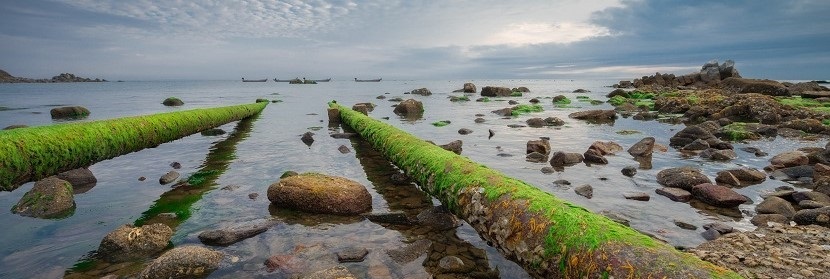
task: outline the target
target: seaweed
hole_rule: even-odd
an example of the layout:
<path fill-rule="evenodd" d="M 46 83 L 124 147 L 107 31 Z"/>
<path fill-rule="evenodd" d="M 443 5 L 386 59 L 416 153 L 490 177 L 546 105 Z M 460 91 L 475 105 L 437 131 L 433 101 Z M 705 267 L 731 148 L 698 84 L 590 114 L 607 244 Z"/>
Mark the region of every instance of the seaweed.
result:
<path fill-rule="evenodd" d="M 542 112 L 543 108 L 539 105 L 530 105 L 523 104 L 515 106 L 511 110 L 512 117 L 513 116 L 517 116 L 522 114 L 526 114 L 534 112 Z"/>

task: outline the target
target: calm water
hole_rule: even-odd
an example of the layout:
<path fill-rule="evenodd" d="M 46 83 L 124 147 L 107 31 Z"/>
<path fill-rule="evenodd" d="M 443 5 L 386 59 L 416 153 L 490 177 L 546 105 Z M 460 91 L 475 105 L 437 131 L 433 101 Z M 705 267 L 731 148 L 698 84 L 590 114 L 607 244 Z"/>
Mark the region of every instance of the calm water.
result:
<path fill-rule="evenodd" d="M 585 109 L 608 109 L 611 105 L 576 102 L 578 94 L 605 101 L 611 80 L 472 80 L 479 88 L 486 86 L 528 87 L 533 91 L 525 96 L 490 102 L 451 102 L 446 98 L 468 81 L 386 81 L 375 83 L 336 81 L 314 85 L 290 85 L 286 83 L 244 83 L 237 81 L 187 81 L 51 84 L 0 84 L 0 128 L 13 124 L 44 125 L 53 124 L 48 111 L 55 106 L 80 105 L 92 110 L 90 120 L 247 103 L 262 98 L 283 101 L 269 105 L 258 118 L 221 126 L 228 134 L 212 137 L 195 135 L 95 164 L 90 168 L 99 180 L 95 187 L 74 197 L 78 207 L 72 216 L 59 220 L 42 220 L 10 214 L 10 209 L 34 183 L 29 183 L 12 192 L 0 192 L 0 224 L 4 224 L 0 241 L 0 278 L 60 278 L 77 264 L 76 270 L 88 270 L 87 256 L 97 248 L 104 235 L 123 224 L 131 224 L 181 194 L 157 183 L 157 178 L 171 169 L 170 162 L 181 162 L 183 179 L 199 171 L 207 173 L 210 186 L 185 202 L 190 218 L 175 224 L 174 245 L 197 244 L 199 231 L 274 217 L 280 223 L 265 233 L 227 247 L 215 247 L 229 255 L 212 278 L 269 277 L 263 263 L 270 255 L 293 254 L 303 261 L 302 269 L 312 271 L 336 264 L 331 252 L 354 245 L 371 250 L 365 262 L 345 264 L 358 277 L 384 273 L 398 278 L 428 278 L 435 269 L 435 261 L 447 252 L 477 263 L 477 271 L 497 270 L 503 278 L 523 278 L 528 274 L 485 244 L 467 224 L 452 231 L 436 232 L 421 228 L 384 226 L 361 219 L 302 214 L 270 208 L 265 191 L 284 171 L 311 171 L 346 177 L 366 185 L 373 197 L 373 213 L 402 211 L 412 216 L 437 202 L 410 186 L 393 186 L 387 178 L 397 170 L 360 139 L 335 139 L 327 136 L 330 131 L 341 131 L 341 127 L 327 127 L 326 104 L 330 99 L 349 105 L 359 102 L 372 102 L 378 105 L 370 115 L 418 136 L 441 144 L 457 139 L 463 140 L 463 155 L 593 211 L 610 210 L 629 217 L 633 228 L 658 236 L 677 246 L 695 246 L 704 241 L 697 231 L 683 230 L 672 223 L 676 218 L 699 226 L 714 221 L 723 221 L 741 229 L 753 229 L 746 216 L 738 211 L 717 212 L 696 204 L 676 203 L 654 193 L 656 172 L 664 168 L 686 165 L 699 166 L 713 179 L 717 171 L 742 166 L 762 168 L 769 158 L 738 151 L 738 159 L 725 163 L 685 157 L 674 150 L 653 155 L 653 169 L 641 169 L 632 179 L 619 174 L 622 167 L 638 164 L 626 152 L 608 157 L 609 165 L 577 165 L 551 175 L 539 172 L 547 164 L 526 162 L 524 155 L 526 141 L 550 136 L 553 151 L 584 152 L 594 140 L 614 141 L 627 148 L 645 136 L 655 136 L 660 144 L 667 145 L 669 137 L 685 126 L 623 119 L 611 124 L 591 124 L 566 118 L 569 113 Z M 425 104 L 424 118 L 414 121 L 401 120 L 392 113 L 392 102 L 374 98 L 379 95 L 418 99 Z M 404 263 L 392 261 L 384 252 L 424 238 L 439 244 L 423 257 Z M 505 119 L 489 112 L 509 106 L 505 101 L 509 99 L 525 103 L 532 97 L 541 98 L 545 112 Z M 797 141 L 780 138 L 770 141 L 759 141 L 734 146 L 756 146 L 771 154 L 807 146 L 824 146 L 824 142 Z M 523 124 L 527 118 L 557 116 L 568 123 L 562 128 L 508 128 L 508 124 Z M 770 180 L 765 183 L 736 190 L 759 203 L 761 194 L 786 183 Z M 99 269 L 137 269 L 141 266 L 96 266 L 90 271 L 71 271 L 71 276 L 96 278 L 103 274 Z M 547 98 L 561 94 L 570 97 L 579 108 L 555 108 Z M 653 198 L 647 202 L 625 200 L 621 194 L 633 191 L 648 192 Z M 592 200 L 574 194 L 572 187 L 590 183 L 595 190 Z M 171 95 L 186 101 L 183 107 L 169 108 L 159 103 Z M 300 142 L 300 134 L 315 129 L 315 141 L 310 147 Z M 422 87 L 432 90 L 433 96 L 411 96 L 402 93 Z M 429 123 L 441 120 L 452 120 L 449 126 L 435 127 Z M 563 178 L 571 182 L 572 186 L 557 186 L 552 182 Z M 473 123 L 477 113 L 485 114 L 486 123 Z M 353 152 L 342 154 L 336 148 L 346 144 Z M 459 128 L 473 129 L 472 135 L 458 135 Z M 637 130 L 641 134 L 621 135 L 620 130 Z M 578 88 L 589 89 L 592 93 L 569 93 Z M 248 193 L 260 193 L 256 200 L 248 199 Z M 751 204 L 739 208 L 753 213 Z M 495 137 L 488 139 L 488 129 L 495 131 Z"/>

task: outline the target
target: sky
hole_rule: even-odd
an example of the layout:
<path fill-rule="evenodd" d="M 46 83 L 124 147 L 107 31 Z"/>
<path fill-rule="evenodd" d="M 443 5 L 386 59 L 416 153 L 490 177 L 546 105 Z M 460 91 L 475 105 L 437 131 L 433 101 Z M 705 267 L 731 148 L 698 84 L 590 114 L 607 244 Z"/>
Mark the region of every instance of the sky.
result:
<path fill-rule="evenodd" d="M 476 79 L 495 78 L 518 79 L 633 78 L 657 72 L 683 74 L 698 71 L 706 61 L 732 59 L 744 77 L 788 80 L 830 79 L 830 0 L 695 0 L 532 0 L 514 1 L 492 0 L 324 0 L 294 1 L 284 0 L 196 1 L 174 0 L 0 0 L 0 68 L 17 77 L 46 78 L 65 72 L 92 78 L 133 80 L 186 79 L 290 78 L 297 77 L 347 79 L 355 78 L 414 79 Z"/>

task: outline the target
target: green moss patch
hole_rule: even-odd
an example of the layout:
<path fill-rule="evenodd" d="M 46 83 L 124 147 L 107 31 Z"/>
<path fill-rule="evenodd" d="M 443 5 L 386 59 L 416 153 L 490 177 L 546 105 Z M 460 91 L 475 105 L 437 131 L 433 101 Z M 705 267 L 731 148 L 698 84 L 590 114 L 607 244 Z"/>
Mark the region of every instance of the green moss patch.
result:
<path fill-rule="evenodd" d="M 448 125 L 452 122 L 448 120 L 442 120 L 440 121 L 439 121 L 431 123 L 433 126 L 438 127 L 443 127 Z"/>
<path fill-rule="evenodd" d="M 544 110 L 541 105 L 530 105 L 522 104 L 516 106 L 512 108 L 511 114 L 514 116 L 536 112 L 540 112 L 544 111 Z"/>
<path fill-rule="evenodd" d="M 794 96 L 796 97 L 776 98 L 779 103 L 797 108 L 805 108 L 814 111 L 824 113 L 830 113 L 830 102 L 824 103 L 808 98 L 802 98 L 799 96 Z"/>
<path fill-rule="evenodd" d="M 736 141 L 741 141 L 749 139 L 751 140 L 758 139 L 759 136 L 755 133 L 748 130 L 746 124 L 742 122 L 734 122 L 721 128 L 721 132 L 722 132 L 727 136 L 729 140 Z"/>
<path fill-rule="evenodd" d="M 518 91 L 515 91 L 511 92 L 510 96 L 513 97 L 519 97 L 523 96 L 523 93 Z"/>

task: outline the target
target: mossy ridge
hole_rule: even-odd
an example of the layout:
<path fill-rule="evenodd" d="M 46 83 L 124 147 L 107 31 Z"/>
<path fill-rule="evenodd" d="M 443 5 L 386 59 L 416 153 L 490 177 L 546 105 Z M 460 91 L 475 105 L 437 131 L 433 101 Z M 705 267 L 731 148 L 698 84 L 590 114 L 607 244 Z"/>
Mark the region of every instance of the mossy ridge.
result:
<path fill-rule="evenodd" d="M 96 121 L 83 123 L 71 123 L 15 129 L 0 133 L 0 153 L 4 154 L 0 160 L 0 190 L 11 191 L 28 181 L 40 179 L 67 170 L 88 166 L 100 161 L 161 144 L 207 129 L 244 118 L 260 112 L 268 104 L 263 102 L 243 105 L 182 111 Z"/>
<path fill-rule="evenodd" d="M 780 97 L 775 99 L 781 104 L 790 106 L 796 108 L 806 108 L 817 112 L 826 113 L 830 113 L 830 102 L 823 103 L 809 98 L 803 98 L 800 96 L 795 96 L 793 97 Z"/>
<path fill-rule="evenodd" d="M 573 257 L 585 259 L 589 261 L 599 258 L 593 256 L 596 251 L 612 251 L 611 246 L 636 247 L 632 250 L 661 251 L 671 256 L 667 261 L 678 269 L 694 266 L 711 273 L 715 277 L 740 278 L 735 274 L 704 262 L 688 254 L 681 253 L 668 246 L 601 216 L 591 213 L 583 208 L 558 199 L 553 196 L 519 180 L 507 177 L 502 174 L 426 142 L 389 125 L 363 115 L 331 102 L 330 107 L 337 107 L 345 124 L 351 127 L 383 154 L 409 174 L 425 191 L 438 198 L 455 214 L 459 215 L 457 200 L 459 191 L 466 188 L 482 188 L 488 200 L 492 201 L 505 196 L 514 201 L 520 200 L 527 202 L 529 210 L 549 220 L 545 237 L 545 257 L 549 260 L 567 260 Z M 666 269 L 663 265 L 650 266 L 646 263 L 646 269 L 653 270 Z M 572 274 L 567 270 L 559 270 L 558 274 Z M 523 263 L 526 267 L 536 265 L 540 263 Z M 590 262 L 585 265 L 589 266 L 594 262 Z"/>

